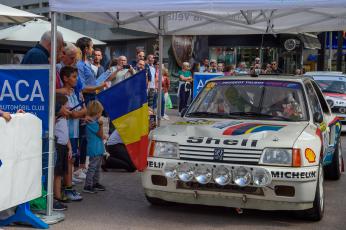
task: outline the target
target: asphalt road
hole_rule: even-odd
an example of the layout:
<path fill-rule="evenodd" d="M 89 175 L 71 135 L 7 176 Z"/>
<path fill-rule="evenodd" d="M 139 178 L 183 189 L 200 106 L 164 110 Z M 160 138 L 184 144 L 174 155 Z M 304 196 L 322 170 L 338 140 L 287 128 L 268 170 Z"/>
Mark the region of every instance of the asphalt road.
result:
<path fill-rule="evenodd" d="M 239 230 L 246 229 L 302 229 L 306 230 L 311 229 L 326 229 L 331 230 L 333 229 L 346 230 L 346 175 L 342 176 L 341 180 L 337 181 L 328 181 L 325 183 L 326 193 L 326 206 L 325 215 L 322 221 L 318 222 L 311 222 L 298 219 L 289 212 L 268 212 L 249 210 L 245 210 L 243 214 L 239 215 L 233 209 L 213 207 L 180 205 L 171 207 L 161 207 L 151 206 L 145 199 L 141 186 L 140 173 L 107 172 L 103 174 L 103 184 L 107 185 L 108 191 L 94 195 L 85 195 L 84 201 L 70 204 L 69 209 L 66 213 L 66 220 L 51 227 L 51 229 L 78 229 L 82 230 L 95 229 L 179 229 L 235 229 Z M 342 137 L 344 149 L 346 150 L 346 136 Z M 346 160 L 345 152 L 344 156 Z"/>
<path fill-rule="evenodd" d="M 184 205 L 164 207 L 151 206 L 146 200 L 141 186 L 140 173 L 127 173 L 119 171 L 112 172 L 103 173 L 102 182 L 107 188 L 107 192 L 100 192 L 97 194 L 86 194 L 82 202 L 68 204 L 69 208 L 65 213 L 66 219 L 62 222 L 51 226 L 51 230 L 60 230 L 65 229 L 72 230 L 131 229 L 162 229 L 166 230 L 173 229 L 196 229 L 200 230 L 207 229 L 235 229 L 239 230 L 258 229 L 300 229 L 307 230 L 311 229 L 346 230 L 346 177 L 345 173 L 339 181 L 326 181 L 325 185 L 326 199 L 326 206 L 324 219 L 318 222 L 310 222 L 296 218 L 292 213 L 279 211 L 271 212 L 248 210 L 244 210 L 243 214 L 237 214 L 234 209 L 214 207 Z M 346 137 L 345 134 L 342 138 L 344 153 L 342 154 L 346 160 Z M 28 229 L 24 227 L 18 228 L 10 227 L 8 229 Z"/>

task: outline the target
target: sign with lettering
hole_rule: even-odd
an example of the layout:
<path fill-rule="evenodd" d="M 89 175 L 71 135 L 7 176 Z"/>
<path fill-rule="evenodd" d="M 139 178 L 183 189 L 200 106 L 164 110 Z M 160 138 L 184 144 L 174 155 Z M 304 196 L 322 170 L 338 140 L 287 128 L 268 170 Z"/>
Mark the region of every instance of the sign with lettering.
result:
<path fill-rule="evenodd" d="M 193 98 L 195 98 L 204 86 L 207 80 L 209 80 L 216 77 L 223 76 L 223 73 L 202 73 L 196 72 L 194 73 L 193 82 Z"/>
<path fill-rule="evenodd" d="M 28 113 L 32 113 L 39 117 L 42 121 L 43 129 L 43 133 L 48 132 L 49 103 L 49 65 L 39 68 L 35 66 L 11 65 L 9 66 L 0 66 L 0 109 L 7 112 L 14 113 L 18 110 L 21 109 Z"/>

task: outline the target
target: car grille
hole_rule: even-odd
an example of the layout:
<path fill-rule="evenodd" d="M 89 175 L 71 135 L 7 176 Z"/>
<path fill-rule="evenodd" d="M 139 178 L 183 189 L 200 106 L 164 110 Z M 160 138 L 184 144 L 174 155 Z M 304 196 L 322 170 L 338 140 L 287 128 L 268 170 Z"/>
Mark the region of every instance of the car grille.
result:
<path fill-rule="evenodd" d="M 180 153 L 180 160 L 201 161 L 210 162 L 231 163 L 238 164 L 257 165 L 260 159 L 263 150 L 243 149 L 226 148 L 212 147 L 199 146 L 185 145 L 180 145 L 179 149 Z M 215 149 L 223 149 L 223 155 L 222 159 L 215 157 Z"/>

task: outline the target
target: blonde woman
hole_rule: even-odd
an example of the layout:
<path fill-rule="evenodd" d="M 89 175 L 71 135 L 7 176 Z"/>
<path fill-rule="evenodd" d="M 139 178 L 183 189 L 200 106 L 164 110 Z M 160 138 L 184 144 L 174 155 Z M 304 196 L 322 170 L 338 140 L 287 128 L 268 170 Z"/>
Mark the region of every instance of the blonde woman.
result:
<path fill-rule="evenodd" d="M 182 68 L 178 73 L 180 81 L 179 82 L 178 94 L 179 98 L 179 112 L 181 112 L 185 107 L 186 109 L 187 105 L 188 101 L 191 96 L 192 88 L 192 80 L 193 82 L 192 74 L 190 70 L 190 65 L 188 62 L 184 62 Z"/>

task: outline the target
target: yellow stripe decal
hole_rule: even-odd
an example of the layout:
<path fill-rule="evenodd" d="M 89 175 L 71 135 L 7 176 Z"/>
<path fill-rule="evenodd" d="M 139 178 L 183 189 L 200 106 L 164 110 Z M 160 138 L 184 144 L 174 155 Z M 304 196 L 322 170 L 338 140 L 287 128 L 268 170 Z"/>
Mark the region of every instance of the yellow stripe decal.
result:
<path fill-rule="evenodd" d="M 140 141 L 141 137 L 147 135 L 148 135 L 149 127 L 149 114 L 148 105 L 146 102 L 142 107 L 129 113 L 122 116 L 112 121 L 123 141 L 125 145 Z"/>

